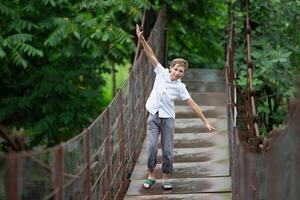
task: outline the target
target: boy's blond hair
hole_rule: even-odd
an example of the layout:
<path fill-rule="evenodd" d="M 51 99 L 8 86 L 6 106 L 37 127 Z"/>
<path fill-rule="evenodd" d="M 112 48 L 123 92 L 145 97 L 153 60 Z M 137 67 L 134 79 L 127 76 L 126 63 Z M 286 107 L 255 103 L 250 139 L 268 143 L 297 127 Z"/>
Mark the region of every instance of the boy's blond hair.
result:
<path fill-rule="evenodd" d="M 170 67 L 171 68 L 173 68 L 176 64 L 180 64 L 179 65 L 184 67 L 186 72 L 188 68 L 188 63 L 185 59 L 181 58 L 176 58 L 174 59 L 173 59 L 171 64 Z"/>

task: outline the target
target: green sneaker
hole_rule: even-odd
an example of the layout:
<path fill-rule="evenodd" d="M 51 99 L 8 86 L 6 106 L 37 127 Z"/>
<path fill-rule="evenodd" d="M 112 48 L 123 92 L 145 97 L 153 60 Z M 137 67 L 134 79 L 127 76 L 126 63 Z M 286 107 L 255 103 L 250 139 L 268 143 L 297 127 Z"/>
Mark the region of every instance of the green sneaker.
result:
<path fill-rule="evenodd" d="M 162 184 L 162 189 L 165 190 L 171 190 L 172 189 L 172 185 L 169 181 L 165 180 L 167 181 L 163 181 Z"/>
<path fill-rule="evenodd" d="M 149 178 L 147 178 L 146 180 L 145 178 L 143 185 L 145 189 L 148 189 L 152 187 L 156 182 L 156 180 L 153 180 Z"/>

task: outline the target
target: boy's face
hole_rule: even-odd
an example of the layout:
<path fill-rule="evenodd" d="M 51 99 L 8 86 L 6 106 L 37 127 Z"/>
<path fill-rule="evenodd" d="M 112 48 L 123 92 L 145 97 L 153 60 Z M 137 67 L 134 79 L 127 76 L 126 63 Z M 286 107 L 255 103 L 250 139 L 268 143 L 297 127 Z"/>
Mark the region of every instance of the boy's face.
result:
<path fill-rule="evenodd" d="M 170 69 L 170 77 L 172 81 L 175 80 L 180 79 L 184 76 L 185 68 L 185 67 L 178 64 L 175 65 L 175 66 Z"/>

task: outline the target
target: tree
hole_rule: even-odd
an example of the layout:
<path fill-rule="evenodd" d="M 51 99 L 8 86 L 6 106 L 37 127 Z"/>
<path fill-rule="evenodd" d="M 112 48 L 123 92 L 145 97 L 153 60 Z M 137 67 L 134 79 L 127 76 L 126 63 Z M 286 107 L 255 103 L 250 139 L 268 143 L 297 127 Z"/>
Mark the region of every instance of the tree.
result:
<path fill-rule="evenodd" d="M 107 104 L 103 102 L 102 91 L 105 83 L 102 77 L 102 72 L 111 72 L 112 66 L 129 63 L 135 50 L 134 33 L 135 24 L 141 22 L 141 17 L 144 10 L 152 8 L 158 10 L 162 4 L 158 1 L 136 0 L 85 0 L 81 1 L 75 0 L 45 0 L 25 2 L 18 0 L 5 1 L 0 2 L 0 59 L 1 66 L 0 83 L 1 87 L 0 102 L 0 123 L 10 130 L 23 128 L 26 135 L 30 140 L 28 144 L 32 147 L 40 144 L 50 146 L 61 141 L 64 141 L 80 132 L 91 123 Z M 223 67 L 223 31 L 226 20 L 226 4 L 222 1 L 184 1 L 179 2 L 166 0 L 164 4 L 168 5 L 168 12 L 169 58 L 184 57 L 189 60 L 190 66 L 203 67 Z"/>
<path fill-rule="evenodd" d="M 189 62 L 191 67 L 198 68 L 223 68 L 224 64 L 224 29 L 227 22 L 227 4 L 223 1 L 200 0 L 180 1 L 165 0 L 164 2 L 168 5 L 167 13 L 168 19 L 168 33 L 169 51 L 168 56 L 170 61 L 171 60 L 176 57 L 185 57 Z"/>
<path fill-rule="evenodd" d="M 251 45 L 252 57 L 254 65 L 254 87 L 256 91 L 256 100 L 260 121 L 261 131 L 265 134 L 274 128 L 272 126 L 279 126 L 283 125 L 287 115 L 287 107 L 289 99 L 294 95 L 295 91 L 296 82 L 299 76 L 299 44 L 295 43 L 300 36 L 297 32 L 299 25 L 295 20 L 299 18 L 300 1 L 279 1 L 275 0 L 269 1 L 260 1 L 256 0 L 251 2 L 250 6 L 251 29 L 252 27 L 251 38 Z M 235 68 L 238 78 L 237 84 L 244 88 L 246 85 L 246 54 L 244 26 L 244 16 L 239 10 L 240 8 L 239 1 L 235 1 L 234 9 L 236 14 L 236 20 L 237 34 L 235 58 Z"/>
<path fill-rule="evenodd" d="M 0 97 L 0 122 L 8 128 L 16 127 L 18 129 L 23 127 L 27 136 L 31 139 L 29 146 L 34 146 L 38 144 L 51 145 L 69 138 L 80 132 L 84 128 L 91 123 L 103 108 L 101 90 L 105 83 L 101 77 L 101 73 L 108 71 L 112 65 L 128 62 L 135 47 L 131 33 L 134 29 L 133 22 L 141 19 L 141 11 L 148 6 L 147 1 L 127 1 L 123 0 L 105 1 L 79 1 L 61 0 L 57 1 L 47 0 L 25 2 L 18 0 L 2 1 L 0 5 L 0 20 L 1 24 L 0 43 L 1 72 L 0 77 L 1 92 Z"/>

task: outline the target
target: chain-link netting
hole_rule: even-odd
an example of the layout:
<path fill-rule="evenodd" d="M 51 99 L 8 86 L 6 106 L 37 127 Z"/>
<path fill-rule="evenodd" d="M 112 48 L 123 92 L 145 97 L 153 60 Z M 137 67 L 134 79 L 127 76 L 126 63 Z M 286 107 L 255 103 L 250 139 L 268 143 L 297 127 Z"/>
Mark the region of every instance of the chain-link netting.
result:
<path fill-rule="evenodd" d="M 72 200 L 93 199 L 116 199 L 126 192 L 127 181 L 136 161 L 146 133 L 146 123 L 147 113 L 145 109 L 145 102 L 151 90 L 154 79 L 154 74 L 153 69 L 144 53 L 142 52 L 133 65 L 128 79 L 105 110 L 91 125 L 80 134 L 66 142 L 40 152 L 25 152 L 0 156 L 0 199 L 68 199 Z M 160 61 L 163 62 L 165 58 L 165 9 L 162 9 L 158 16 L 148 41 L 150 45 Z"/>

